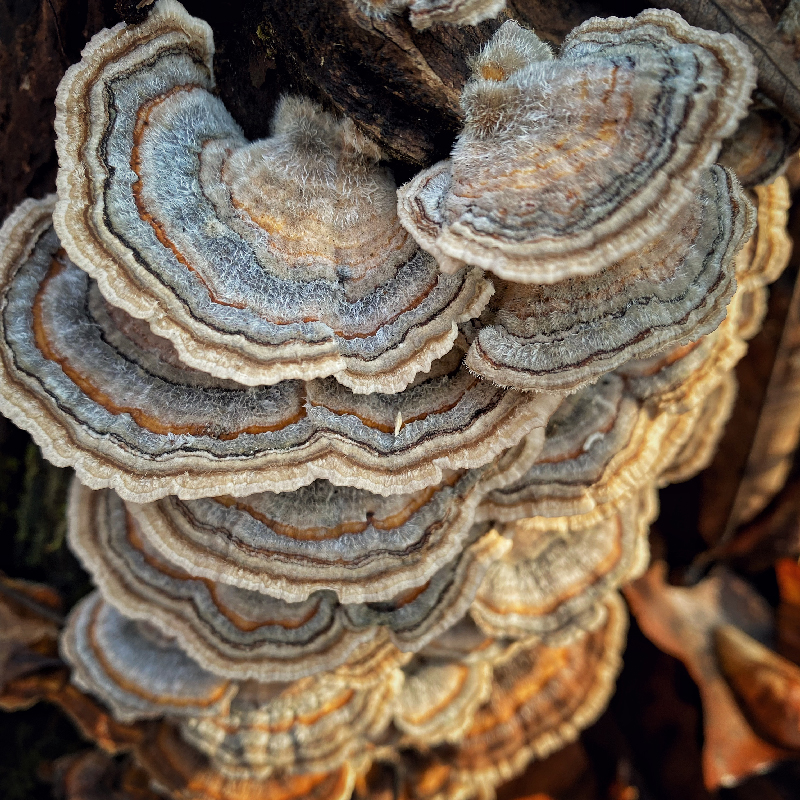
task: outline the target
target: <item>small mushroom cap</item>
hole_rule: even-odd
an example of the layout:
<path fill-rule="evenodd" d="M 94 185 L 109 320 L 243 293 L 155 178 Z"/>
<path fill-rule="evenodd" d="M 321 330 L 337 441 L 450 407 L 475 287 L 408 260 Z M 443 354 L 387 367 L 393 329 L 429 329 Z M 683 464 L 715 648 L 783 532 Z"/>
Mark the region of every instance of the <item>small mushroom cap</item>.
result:
<path fill-rule="evenodd" d="M 543 758 L 573 740 L 602 713 L 612 692 L 620 668 L 627 627 L 627 612 L 618 594 L 612 594 L 604 601 L 607 608 L 605 623 L 568 646 L 551 647 L 541 644 L 521 649 L 507 662 L 495 668 L 492 692 L 488 701 L 476 714 L 473 724 L 457 746 L 441 754 L 463 777 L 468 784 L 493 787 L 521 772 L 533 758 Z"/>
<path fill-rule="evenodd" d="M 185 364 L 250 386 L 334 375 L 356 392 L 398 392 L 449 350 L 457 336 L 457 325 L 481 313 L 492 287 L 475 268 L 449 278 L 438 274 L 435 260 L 417 248 L 397 219 L 394 181 L 378 163 L 382 153 L 347 120 L 338 121 L 307 99 L 287 97 L 277 107 L 272 137 L 249 144 L 214 92 L 212 31 L 173 0 L 160 0 L 141 26 L 120 25 L 97 34 L 63 78 L 56 97 L 60 194 L 53 221 L 70 258 L 98 281 L 103 296 L 135 317 L 147 320 L 155 333 L 172 341 Z"/>
<path fill-rule="evenodd" d="M 209 757 L 212 763 L 227 777 L 265 778 L 276 773 L 292 774 L 319 773 L 338 768 L 347 761 L 356 760 L 372 748 L 370 742 L 380 737 L 388 726 L 397 697 L 404 680 L 402 672 L 392 663 L 375 672 L 369 686 L 354 688 L 333 673 L 284 684 L 261 684 L 250 682 L 241 686 L 228 711 L 217 716 L 189 718 L 180 721 L 179 728 L 184 739 Z"/>
<path fill-rule="evenodd" d="M 503 558 L 491 566 L 475 598 L 469 614 L 488 635 L 520 638 L 535 636 L 550 644 L 567 643 L 602 622 L 603 598 L 623 583 L 641 575 L 649 561 L 648 533 L 650 524 L 659 512 L 655 487 L 646 485 L 620 506 L 616 513 L 589 527 L 564 533 L 555 525 L 549 527 L 547 518 L 523 519 L 506 527 L 503 533 L 513 539 L 513 547 Z"/>
<path fill-rule="evenodd" d="M 492 687 L 492 664 L 487 661 L 480 661 L 472 664 L 417 658 L 404 668 L 405 681 L 398 697 L 394 713 L 394 723 L 405 735 L 404 741 L 411 746 L 433 745 L 445 742 L 458 742 L 470 726 L 478 708 L 488 700 Z"/>
<path fill-rule="evenodd" d="M 336 486 L 321 480 L 290 493 L 278 494 L 267 492 L 242 498 L 221 497 L 184 501 L 172 496 L 150 504 L 127 504 L 137 521 L 142 536 L 166 558 L 195 576 L 255 591 L 267 590 L 272 596 L 294 602 L 305 600 L 313 591 L 332 590 L 343 603 L 386 601 L 406 590 L 422 585 L 461 551 L 471 529 L 477 505 L 488 492 L 521 476 L 541 448 L 540 435 L 531 435 L 490 465 L 466 471 L 445 472 L 442 482 L 414 493 L 386 497 L 360 489 Z"/>
<path fill-rule="evenodd" d="M 700 408 L 692 425 L 687 439 L 666 469 L 659 475 L 659 485 L 664 485 L 685 481 L 696 475 L 710 464 L 717 450 L 717 446 L 732 412 L 738 389 L 736 377 L 733 371 L 725 374 L 718 386 L 711 392 Z"/>
<path fill-rule="evenodd" d="M 495 17 L 505 9 L 506 0 L 353 0 L 356 6 L 370 16 L 385 20 L 390 14 L 400 13 L 407 8 L 409 12 L 409 19 L 413 27 L 419 29 L 426 29 L 435 24 L 444 23 L 456 25 L 476 25 L 485 20 Z"/>
<path fill-rule="evenodd" d="M 738 329 L 740 316 L 739 307 L 744 291 L 739 291 L 733 297 L 727 317 L 716 331 L 703 337 L 696 342 L 670 349 L 648 359 L 633 359 L 615 371 L 625 380 L 626 390 L 644 404 L 652 414 L 659 415 L 665 411 L 680 415 L 699 407 L 747 351 L 747 343 L 739 336 Z"/>
<path fill-rule="evenodd" d="M 692 423 L 700 408 L 690 414 L 652 413 L 626 390 L 625 382 L 617 375 L 609 374 L 593 385 L 565 398 L 549 423 L 542 452 L 534 464 L 520 479 L 491 491 L 478 509 L 477 518 L 511 523 L 523 518 L 540 518 L 543 526 L 566 533 L 601 522 L 617 512 L 620 503 L 634 496 L 641 487 L 653 481 L 670 462 L 689 434 Z"/>
<path fill-rule="evenodd" d="M 755 213 L 733 174 L 714 166 L 701 177 L 698 194 L 674 217 L 669 236 L 656 239 L 635 253 L 592 276 L 568 279 L 552 285 L 520 285 L 497 280 L 489 318 L 470 347 L 465 363 L 472 371 L 501 385 L 530 390 L 573 391 L 597 380 L 601 375 L 633 358 L 640 358 L 699 339 L 720 325 L 735 289 L 734 256 L 753 231 Z"/>
<path fill-rule="evenodd" d="M 481 59 L 461 97 L 467 121 L 450 159 L 424 171 L 399 190 L 399 217 L 422 247 L 432 253 L 446 272 L 466 263 L 481 266 L 510 281 L 550 284 L 577 275 L 594 274 L 647 245 L 670 228 L 673 218 L 693 199 L 700 176 L 713 164 L 723 138 L 732 134 L 746 110 L 755 81 L 755 68 L 747 48 L 734 37 L 691 27 L 672 11 L 648 10 L 631 19 L 593 18 L 574 30 L 566 39 L 556 60 L 548 60 L 537 37 L 509 20 L 498 32 L 504 47 L 503 59 Z"/>
<path fill-rule="evenodd" d="M 268 387 L 242 387 L 183 366 L 169 343 L 149 333 L 145 325 L 105 303 L 95 283 L 67 259 L 46 219 L 53 206 L 50 200 L 25 202 L 6 222 L 0 232 L 0 294 L 4 302 L 0 326 L 0 410 L 31 433 L 52 463 L 73 466 L 83 482 L 93 488 L 114 487 L 125 499 L 146 502 L 171 494 L 186 498 L 224 494 L 239 496 L 261 491 L 291 491 L 320 478 L 385 494 L 413 492 L 442 481 L 443 470 L 476 467 L 489 462 L 545 422 L 558 401 L 558 396 L 505 391 L 473 376 L 461 364 L 461 351 L 453 350 L 401 394 L 356 395 L 332 378 L 308 382 L 287 381 Z"/>
<path fill-rule="evenodd" d="M 787 266 L 792 250 L 792 241 L 787 232 L 788 216 L 791 199 L 787 178 L 780 176 L 770 183 L 754 187 L 757 213 L 757 222 L 754 234 L 745 244 L 737 257 L 737 282 L 747 290 L 774 282 Z"/>
<path fill-rule="evenodd" d="M 352 763 L 346 762 L 332 772 L 279 775 L 271 779 L 251 779 L 226 777 L 202 754 L 182 739 L 173 725 L 162 723 L 136 749 L 136 758 L 152 777 L 156 784 L 166 790 L 174 800 L 292 800 L 350 800 L 358 772 Z"/>
<path fill-rule="evenodd" d="M 330 670 L 344 664 L 361 644 L 380 651 L 386 636 L 403 651 L 415 652 L 465 615 L 490 564 L 502 556 L 512 543 L 493 531 L 481 536 L 486 526 L 475 527 L 464 550 L 434 574 L 427 582 L 380 603 L 341 605 L 330 591 L 317 591 L 301 602 L 289 603 L 263 593 L 269 585 L 256 592 L 193 576 L 168 560 L 148 544 L 122 502 L 112 491 L 92 492 L 75 481 L 70 497 L 69 542 L 91 573 L 107 599 L 129 617 L 142 620 L 178 642 L 204 669 L 229 678 L 269 681 L 287 681 Z"/>
<path fill-rule="evenodd" d="M 99 592 L 93 592 L 72 610 L 61 641 L 62 655 L 73 667 L 72 680 L 81 689 L 101 699 L 121 722 L 160 717 L 166 714 L 195 716 L 218 713 L 227 707 L 236 688 L 230 681 L 205 671 L 175 643 L 144 622 L 137 622 L 123 616 L 101 598 Z"/>

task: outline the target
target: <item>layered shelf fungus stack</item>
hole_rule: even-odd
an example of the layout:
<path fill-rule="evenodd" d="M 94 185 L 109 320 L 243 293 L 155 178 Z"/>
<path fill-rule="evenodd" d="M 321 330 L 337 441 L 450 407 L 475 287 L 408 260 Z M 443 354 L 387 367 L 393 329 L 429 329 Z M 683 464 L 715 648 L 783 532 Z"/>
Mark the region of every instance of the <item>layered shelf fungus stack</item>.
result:
<path fill-rule="evenodd" d="M 76 470 L 68 507 L 69 543 L 98 587 L 70 612 L 59 645 L 75 686 L 136 732 L 125 741 L 154 791 L 175 798 L 343 800 L 375 794 L 375 778 L 392 769 L 403 798 L 490 798 L 498 785 L 578 736 L 604 710 L 620 668 L 628 615 L 617 590 L 649 565 L 648 530 L 658 511 L 657 487 L 695 475 L 710 459 L 736 396 L 733 368 L 765 314 L 765 287 L 786 265 L 788 188 L 783 177 L 749 191 L 716 158 L 747 112 L 757 73 L 748 49 L 734 37 L 691 27 L 672 11 L 647 11 L 632 19 L 591 19 L 572 31 L 557 51 L 511 19 L 473 57 L 462 95 L 464 125 L 450 156 L 398 188 L 381 150 L 349 119 L 336 117 L 304 96 L 282 97 L 268 138 L 249 142 L 215 91 L 212 30 L 173 0 L 158 0 L 144 22 L 100 31 L 64 75 L 56 99 L 57 195 L 21 203 L 0 230 L 0 411 L 31 434 L 51 462 Z M 408 12 L 412 25 L 469 24 L 499 14 L 503 2 L 359 2 L 359 12 L 377 20 Z M 83 759 L 80 775 L 109 768 Z"/>

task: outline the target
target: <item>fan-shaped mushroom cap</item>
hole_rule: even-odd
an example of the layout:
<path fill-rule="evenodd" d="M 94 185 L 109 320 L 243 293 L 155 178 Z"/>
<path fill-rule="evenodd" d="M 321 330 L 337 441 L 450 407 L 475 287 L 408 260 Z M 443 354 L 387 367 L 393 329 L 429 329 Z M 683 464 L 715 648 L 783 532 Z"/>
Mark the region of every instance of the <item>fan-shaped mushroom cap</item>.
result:
<path fill-rule="evenodd" d="M 409 745 L 434 745 L 446 741 L 457 742 L 471 725 L 476 709 L 488 700 L 492 687 L 492 664 L 487 661 L 479 661 L 472 664 L 423 658 L 416 658 L 405 667 L 405 681 L 397 699 L 394 715 L 394 723 L 405 735 Z"/>
<path fill-rule="evenodd" d="M 94 592 L 78 604 L 71 613 L 61 641 L 62 654 L 73 668 L 72 679 L 81 689 L 99 698 L 110 707 L 118 720 L 128 722 L 138 719 L 159 717 L 167 714 L 195 716 L 218 713 L 227 707 L 236 687 L 229 681 L 203 669 L 172 640 L 167 638 L 146 623 L 134 621 L 123 616 Z"/>
<path fill-rule="evenodd" d="M 720 383 L 709 395 L 703 404 L 693 423 L 688 437 L 667 468 L 659 477 L 659 485 L 665 485 L 685 481 L 692 477 L 704 469 L 711 463 L 727 422 L 730 417 L 737 394 L 737 381 L 734 372 L 729 372 L 724 375 Z"/>
<path fill-rule="evenodd" d="M 407 8 L 409 12 L 409 20 L 414 28 L 425 29 L 437 23 L 447 23 L 457 25 L 475 25 L 482 21 L 495 17 L 504 10 L 507 0 L 354 0 L 356 6 L 371 16 L 384 19 L 391 14 L 400 13 Z"/>
<path fill-rule="evenodd" d="M 737 281 L 746 288 L 774 282 L 785 269 L 792 251 L 792 241 L 787 232 L 788 215 L 791 199 L 788 180 L 783 176 L 776 178 L 772 183 L 755 186 L 753 190 L 756 200 L 756 227 L 753 236 L 745 243 L 737 257 Z"/>
<path fill-rule="evenodd" d="M 760 331 L 768 309 L 769 290 L 763 286 L 756 286 L 750 289 L 743 290 L 737 302 L 737 334 L 744 341 L 749 341 Z"/>
<path fill-rule="evenodd" d="M 397 219 L 394 182 L 378 162 L 381 152 L 348 121 L 338 121 L 307 100 L 286 97 L 277 109 L 272 137 L 250 144 L 213 92 L 213 38 L 207 23 L 190 16 L 176 0 L 160 0 L 142 25 L 106 28 L 94 37 L 60 83 L 56 101 L 59 164 L 58 203 L 53 222 L 70 257 L 97 280 L 105 297 L 173 342 L 185 364 L 250 385 L 333 375 L 358 392 L 398 392 L 453 345 L 458 323 L 478 315 L 492 291 L 479 270 L 469 269 L 452 278 L 438 275 L 435 261 L 417 248 Z"/>
<path fill-rule="evenodd" d="M 797 129 L 775 108 L 763 105 L 751 109 L 742 120 L 733 136 L 724 142 L 717 162 L 733 170 L 744 186 L 750 187 L 770 181 L 784 169 L 787 161 L 794 153 L 791 145 L 796 145 Z"/>
<path fill-rule="evenodd" d="M 225 677 L 266 681 L 294 680 L 343 665 L 359 645 L 370 643 L 372 648 L 381 648 L 386 627 L 390 639 L 404 651 L 416 651 L 465 614 L 490 563 L 501 556 L 512 544 L 494 531 L 480 537 L 481 527 L 474 528 L 469 545 L 425 583 L 381 603 L 341 605 L 331 591 L 317 591 L 301 602 L 291 603 L 268 596 L 269 584 L 264 585 L 261 592 L 238 588 L 192 575 L 163 557 L 146 542 L 122 502 L 112 491 L 92 492 L 75 481 L 70 498 L 69 542 L 92 574 L 107 599 L 129 617 L 145 621 L 176 640 L 202 667 Z"/>
<path fill-rule="evenodd" d="M 627 613 L 621 600 L 615 592 L 605 600 L 607 611 L 605 623 L 568 646 L 551 647 L 541 644 L 519 649 L 512 659 L 495 668 L 493 688 L 488 702 L 477 711 L 473 724 L 457 747 L 442 753 L 446 762 L 452 765 L 468 784 L 492 787 L 520 772 L 534 758 L 542 758 L 571 741 L 602 712 L 612 692 L 621 661 L 627 626 Z"/>
<path fill-rule="evenodd" d="M 334 486 L 322 480 L 287 494 L 266 493 L 239 499 L 224 497 L 183 501 L 172 496 L 148 505 L 128 504 L 145 539 L 169 560 L 195 576 L 269 594 L 287 601 L 301 601 L 318 589 L 332 590 L 343 603 L 382 601 L 423 583 L 460 552 L 474 520 L 476 506 L 487 492 L 520 476 L 541 448 L 541 437 L 537 431 L 499 458 L 494 464 L 468 471 L 445 472 L 442 482 L 411 494 L 384 497 L 361 489 Z"/>
<path fill-rule="evenodd" d="M 520 638 L 534 636 L 553 644 L 567 642 L 601 622 L 605 607 L 602 603 L 604 597 L 623 583 L 640 575 L 649 562 L 648 532 L 650 524 L 657 515 L 658 503 L 654 485 L 645 485 L 607 518 L 585 528 L 576 528 L 565 533 L 545 518 L 537 517 L 521 520 L 506 527 L 503 533 L 513 539 L 513 547 L 505 556 L 490 567 L 470 610 L 471 616 L 488 635 Z"/>
<path fill-rule="evenodd" d="M 735 312 L 738 336 L 745 341 L 752 339 L 760 330 L 767 312 L 769 293 L 767 285 L 777 279 L 788 264 L 792 249 L 792 242 L 786 230 L 786 220 L 789 203 L 789 191 L 782 191 L 783 178 L 779 178 L 771 185 L 754 187 L 757 193 L 761 190 L 759 201 L 759 223 L 756 232 L 737 257 L 737 281 L 739 285 L 732 308 Z"/>
<path fill-rule="evenodd" d="M 686 415 L 652 414 L 627 392 L 623 381 L 618 375 L 610 374 L 603 377 L 598 383 L 564 399 L 548 425 L 544 447 L 536 463 L 518 480 L 490 492 L 477 511 L 477 518 L 511 522 L 528 517 L 543 517 L 542 523 L 565 532 L 597 523 L 615 512 L 619 501 L 632 496 L 663 469 L 688 435 L 692 420 Z"/>
<path fill-rule="evenodd" d="M 308 382 L 287 381 L 268 387 L 243 387 L 182 366 L 168 342 L 150 334 L 145 324 L 106 304 L 94 283 L 67 259 L 46 222 L 53 199 L 44 202 L 26 201 L 7 221 L 0 232 L 0 294 L 4 302 L 0 328 L 0 410 L 31 433 L 53 463 L 74 466 L 82 481 L 96 489 L 111 486 L 127 499 L 145 502 L 170 494 L 186 497 L 292 490 L 322 478 L 384 494 L 413 492 L 442 481 L 443 471 L 484 465 L 536 427 L 542 427 L 558 400 L 557 396 L 505 391 L 473 376 L 461 364 L 461 351 L 453 350 L 401 394 L 356 395 L 332 378 Z"/>
<path fill-rule="evenodd" d="M 633 359 L 615 371 L 624 379 L 627 391 L 638 399 L 656 416 L 666 411 L 680 415 L 699 407 L 747 351 L 747 344 L 738 334 L 739 308 L 743 292 L 737 292 L 731 302 L 728 315 L 717 330 L 688 345 L 672 348 L 648 359 Z"/>
<path fill-rule="evenodd" d="M 791 201 L 788 181 L 783 177 L 778 177 L 772 183 L 754 187 L 757 209 L 757 224 L 756 231 L 737 256 L 737 281 L 740 286 L 737 307 L 738 334 L 745 340 L 752 338 L 760 329 L 767 310 L 767 292 L 764 287 L 778 278 L 787 265 L 792 251 L 792 242 L 787 232 L 788 212 Z"/>
<path fill-rule="evenodd" d="M 240 688 L 228 711 L 216 716 L 189 718 L 180 721 L 179 728 L 184 739 L 209 757 L 211 761 L 224 775 L 243 778 L 266 777 L 278 771 L 289 773 L 319 773 L 338 768 L 346 761 L 365 755 L 370 748 L 370 740 L 378 738 L 388 726 L 394 705 L 403 682 L 403 673 L 393 665 L 374 674 L 369 686 L 354 688 L 334 674 L 317 676 L 287 684 L 246 683 Z"/>
<path fill-rule="evenodd" d="M 557 60 L 549 60 L 547 50 L 533 33 L 507 21 L 474 62 L 473 77 L 461 95 L 467 121 L 450 159 L 423 172 L 399 190 L 399 216 L 423 248 L 435 255 L 444 271 L 469 263 L 481 266 L 508 280 L 550 284 L 573 276 L 594 274 L 642 248 L 670 228 L 676 215 L 695 195 L 699 178 L 713 164 L 723 138 L 732 134 L 746 110 L 755 80 L 755 68 L 747 48 L 734 37 L 691 27 L 672 11 L 648 10 L 631 19 L 590 19 L 567 36 Z"/>
<path fill-rule="evenodd" d="M 172 725 L 162 724 L 136 748 L 137 758 L 159 786 L 168 791 L 172 800 L 349 800 L 358 772 L 356 765 L 348 761 L 329 773 L 280 774 L 266 780 L 258 778 L 225 777 L 209 759 L 183 740 Z"/>
<path fill-rule="evenodd" d="M 490 565 L 503 556 L 511 546 L 511 542 L 492 530 L 481 535 L 486 527 L 476 524 L 471 535 L 476 539 L 455 560 L 437 572 L 426 585 L 400 594 L 390 602 L 358 604 L 343 607 L 350 623 L 359 629 L 380 624 L 389 628 L 390 639 L 403 651 L 417 651 L 446 631 L 465 615 Z"/>
<path fill-rule="evenodd" d="M 572 391 L 592 381 L 630 359 L 654 354 L 669 346 L 682 345 L 714 330 L 725 316 L 727 305 L 735 289 L 734 256 L 753 229 L 754 213 L 734 175 L 718 167 L 714 167 L 701 178 L 701 191 L 674 218 L 670 236 L 657 239 L 625 259 L 592 276 L 572 278 L 552 285 L 524 285 L 495 281 L 496 292 L 490 306 L 493 314 L 471 345 L 465 362 L 471 370 L 499 384 L 522 389 Z"/>

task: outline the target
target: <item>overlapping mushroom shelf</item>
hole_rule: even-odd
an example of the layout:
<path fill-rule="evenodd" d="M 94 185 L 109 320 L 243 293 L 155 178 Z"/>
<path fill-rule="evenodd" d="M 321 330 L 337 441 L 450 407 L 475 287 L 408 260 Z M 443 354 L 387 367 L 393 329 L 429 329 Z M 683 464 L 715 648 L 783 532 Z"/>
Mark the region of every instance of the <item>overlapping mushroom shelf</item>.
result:
<path fill-rule="evenodd" d="M 31 433 L 49 460 L 76 469 L 68 509 L 69 542 L 98 587 L 72 611 L 61 645 L 78 687 L 100 699 L 120 721 L 153 720 L 135 754 L 160 789 L 180 798 L 344 798 L 376 776 L 375 763 L 402 763 L 409 798 L 486 798 L 498 784 L 577 736 L 604 709 L 620 666 L 627 616 L 617 588 L 645 570 L 658 486 L 696 474 L 710 459 L 736 396 L 733 368 L 764 317 L 766 288 L 789 259 L 784 178 L 746 193 L 732 171 L 715 164 L 721 143 L 745 116 L 756 72 L 746 48 L 734 38 L 692 28 L 673 12 L 647 11 L 633 19 L 590 20 L 570 34 L 557 56 L 531 32 L 507 21 L 475 60 L 462 96 L 466 123 L 451 156 L 397 190 L 380 151 L 350 120 L 338 120 L 305 98 L 282 99 L 269 138 L 249 143 L 214 92 L 212 31 L 173 0 L 159 0 L 144 23 L 101 31 L 63 78 L 57 98 L 58 195 L 22 204 L 0 229 L 0 410 Z M 475 21 L 503 4 L 482 2 L 357 3 L 363 13 L 409 12 L 413 25 Z"/>

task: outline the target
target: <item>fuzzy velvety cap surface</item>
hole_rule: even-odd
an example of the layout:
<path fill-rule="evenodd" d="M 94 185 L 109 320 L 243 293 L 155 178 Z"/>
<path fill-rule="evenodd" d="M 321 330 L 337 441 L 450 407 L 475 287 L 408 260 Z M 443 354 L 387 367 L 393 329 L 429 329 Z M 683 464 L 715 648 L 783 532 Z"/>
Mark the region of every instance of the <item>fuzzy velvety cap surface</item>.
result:
<path fill-rule="evenodd" d="M 488 701 L 476 711 L 473 723 L 457 745 L 437 747 L 431 754 L 448 767 L 443 770 L 454 784 L 470 788 L 471 793 L 455 796 L 491 796 L 497 785 L 522 771 L 532 759 L 545 757 L 578 737 L 580 731 L 592 723 L 606 706 L 622 663 L 621 654 L 627 630 L 627 612 L 619 595 L 614 593 L 605 600 L 605 622 L 569 645 L 553 647 L 541 643 L 515 648 L 510 658 L 495 668 L 493 686 Z"/>
<path fill-rule="evenodd" d="M 526 390 L 575 391 L 632 358 L 640 358 L 699 339 L 720 325 L 736 286 L 734 257 L 753 232 L 756 214 L 733 173 L 715 166 L 701 177 L 697 194 L 674 218 L 670 232 L 592 276 L 567 279 L 551 285 L 524 285 L 495 279 L 495 294 L 465 361 L 470 370 L 496 383 Z"/>
<path fill-rule="evenodd" d="M 594 274 L 648 244 L 671 227 L 672 219 L 693 199 L 700 176 L 713 164 L 723 138 L 732 134 L 746 110 L 755 81 L 755 67 L 746 46 L 734 37 L 691 27 L 672 11 L 648 10 L 633 18 L 592 18 L 568 35 L 556 60 L 538 37 L 509 20 L 474 61 L 473 77 L 464 90 L 465 127 L 449 159 L 421 173 L 399 191 L 400 218 L 423 248 L 434 254 L 444 270 L 453 270 L 465 263 L 479 265 L 510 281 L 551 283 L 578 275 Z"/>
<path fill-rule="evenodd" d="M 217 713 L 226 708 L 237 688 L 231 681 L 204 670 L 180 648 L 174 640 L 161 634 L 145 622 L 138 622 L 125 617 L 103 599 L 98 592 L 93 592 L 73 609 L 61 639 L 62 654 L 72 668 L 71 680 L 81 689 L 102 699 L 119 721 L 126 722 L 172 714 L 196 716 Z"/>
<path fill-rule="evenodd" d="M 173 0 L 159 0 L 144 24 L 105 29 L 94 37 L 60 83 L 56 102 L 59 164 L 58 195 L 54 224 L 71 259 L 96 279 L 105 297 L 172 341 L 187 365 L 250 385 L 334 375 L 357 392 L 398 392 L 454 344 L 458 324 L 479 314 L 492 291 L 478 269 L 467 269 L 450 278 L 439 274 L 434 259 L 418 249 L 399 222 L 395 208 L 395 184 L 379 162 L 382 153 L 347 120 L 339 121 L 302 97 L 285 98 L 278 107 L 270 138 L 249 144 L 214 92 L 211 29 Z"/>
<path fill-rule="evenodd" d="M 648 532 L 650 524 L 657 515 L 658 505 L 655 487 L 651 484 L 642 487 L 605 518 L 583 528 L 576 526 L 565 532 L 560 521 L 543 518 L 523 519 L 504 527 L 503 533 L 514 541 L 511 550 L 489 568 L 471 609 L 471 616 L 488 635 L 520 638 L 532 636 L 553 644 L 572 641 L 583 631 L 597 626 L 605 597 L 624 583 L 640 575 L 649 562 Z"/>

